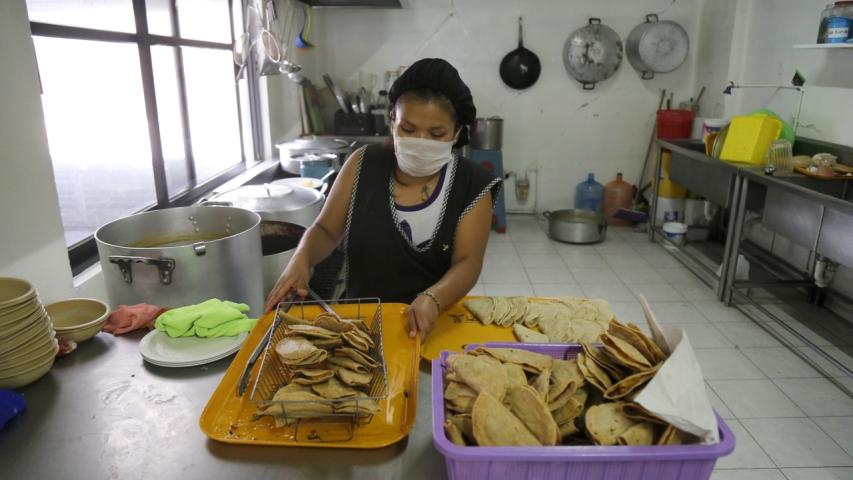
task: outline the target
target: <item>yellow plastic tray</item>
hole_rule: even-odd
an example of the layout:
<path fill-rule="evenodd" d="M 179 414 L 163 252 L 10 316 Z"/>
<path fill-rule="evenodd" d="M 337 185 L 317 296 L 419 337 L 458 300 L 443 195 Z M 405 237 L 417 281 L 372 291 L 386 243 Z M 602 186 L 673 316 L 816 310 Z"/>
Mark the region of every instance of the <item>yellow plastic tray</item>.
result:
<path fill-rule="evenodd" d="M 773 140 L 779 139 L 782 129 L 782 122 L 778 119 L 766 116 L 735 116 L 730 124 L 720 156 L 723 161 L 756 165 L 763 165 L 765 156 Z"/>
<path fill-rule="evenodd" d="M 224 443 L 255 445 L 366 449 L 388 446 L 404 438 L 412 429 L 416 417 L 420 341 L 408 338 L 404 314 L 406 306 L 401 304 L 382 304 L 383 347 L 385 356 L 388 380 L 387 398 L 380 403 L 380 411 L 367 423 L 350 430 L 348 424 L 303 422 L 298 428 L 294 426 L 276 428 L 270 416 L 255 418 L 256 406 L 249 399 L 261 362 L 255 363 L 247 392 L 240 398 L 236 393 L 237 385 L 247 361 L 273 321 L 273 312 L 263 316 L 254 327 L 209 400 L 200 418 L 200 429 L 210 438 Z M 322 313 L 318 308 L 305 306 L 306 315 Z M 347 440 L 336 440 L 345 436 L 340 429 L 346 429 L 353 437 Z M 346 316 L 345 305 L 334 305 L 335 310 Z"/>
<path fill-rule="evenodd" d="M 474 343 L 497 342 L 515 342 L 516 340 L 511 328 L 492 325 L 485 325 L 474 318 L 462 305 L 462 300 L 448 309 L 439 317 L 433 330 L 427 338 L 421 350 L 421 356 L 426 360 L 431 361 L 439 357 L 442 351 L 463 352 L 466 345 Z M 463 301 L 467 299 L 477 297 L 466 297 Z"/>

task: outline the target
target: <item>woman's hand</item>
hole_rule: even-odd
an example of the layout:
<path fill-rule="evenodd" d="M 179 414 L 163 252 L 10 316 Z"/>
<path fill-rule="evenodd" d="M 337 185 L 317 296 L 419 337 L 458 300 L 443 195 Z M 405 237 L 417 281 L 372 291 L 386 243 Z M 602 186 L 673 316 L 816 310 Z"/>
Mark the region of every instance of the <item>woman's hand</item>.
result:
<path fill-rule="evenodd" d="M 265 306 L 265 311 L 271 311 L 292 291 L 296 291 L 297 295 L 304 299 L 308 294 L 308 286 L 311 275 L 310 267 L 308 261 L 300 255 L 294 255 L 291 259 L 267 298 Z"/>
<path fill-rule="evenodd" d="M 419 331 L 421 336 L 421 341 L 424 341 L 427 336 L 434 326 L 437 319 L 440 313 L 436 304 L 432 299 L 425 295 L 419 295 L 412 303 L 407 310 L 408 333 L 410 338 L 414 338 Z"/>

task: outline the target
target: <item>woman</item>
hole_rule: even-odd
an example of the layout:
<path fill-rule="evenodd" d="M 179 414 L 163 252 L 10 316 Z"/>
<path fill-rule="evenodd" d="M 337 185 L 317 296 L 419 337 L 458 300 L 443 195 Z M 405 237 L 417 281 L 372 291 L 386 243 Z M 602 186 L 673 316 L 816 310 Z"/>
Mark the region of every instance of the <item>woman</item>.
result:
<path fill-rule="evenodd" d="M 455 303 L 468 293 L 479 277 L 491 225 L 493 202 L 501 189 L 501 181 L 470 160 L 456 157 L 450 150 L 468 143 L 468 127 L 475 120 L 476 111 L 470 91 L 453 66 L 441 59 L 422 59 L 410 66 L 395 82 L 389 92 L 389 113 L 392 123 L 393 147 L 375 145 L 362 148 L 351 155 L 343 166 L 320 215 L 306 232 L 288 265 L 268 297 L 266 309 L 271 311 L 292 289 L 305 298 L 312 267 L 324 259 L 343 241 L 347 258 L 347 297 L 352 298 L 378 297 L 384 302 L 410 303 L 407 314 L 409 336 L 413 338 L 420 332 L 422 340 L 432 328 L 442 309 Z"/>

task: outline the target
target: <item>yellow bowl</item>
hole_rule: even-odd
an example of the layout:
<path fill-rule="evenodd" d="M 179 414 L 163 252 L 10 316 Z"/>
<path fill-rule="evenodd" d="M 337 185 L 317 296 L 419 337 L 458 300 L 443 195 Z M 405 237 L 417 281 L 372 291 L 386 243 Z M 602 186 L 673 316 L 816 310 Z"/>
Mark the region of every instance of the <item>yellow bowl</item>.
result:
<path fill-rule="evenodd" d="M 0 344 L 5 344 L 7 341 L 41 325 L 50 324 L 49 319 L 46 318 L 46 313 L 42 307 L 28 316 L 17 321 L 11 324 L 0 327 Z"/>
<path fill-rule="evenodd" d="M 31 315 L 35 312 L 42 308 L 41 304 L 37 301 L 32 302 L 27 302 L 18 306 L 14 309 L 11 309 L 0 315 L 0 332 L 11 325 L 24 318 Z"/>
<path fill-rule="evenodd" d="M 55 332 L 49 328 L 34 331 L 36 334 L 6 350 L 0 350 L 0 365 L 7 365 L 19 362 L 19 359 L 31 359 L 32 357 L 41 355 L 52 346 L 55 336 Z"/>
<path fill-rule="evenodd" d="M 103 302 L 93 299 L 70 299 L 47 305 L 45 308 L 57 333 L 57 337 L 63 340 L 71 340 L 79 343 L 94 337 L 101 329 L 106 322 L 111 312 L 108 306 Z"/>
<path fill-rule="evenodd" d="M 36 293 L 34 287 L 27 281 L 22 279 L 7 277 L 0 277 L 0 315 L 7 309 L 36 297 Z"/>
<path fill-rule="evenodd" d="M 28 369 L 19 371 L 11 375 L 4 376 L 0 375 L 0 388 L 20 388 L 34 382 L 46 374 L 52 366 L 55 360 L 55 351 L 54 355 L 40 365 L 35 365 Z"/>
<path fill-rule="evenodd" d="M 28 355 L 14 358 L 8 361 L 0 362 L 0 378 L 11 376 L 29 369 L 33 366 L 42 364 L 51 358 L 55 356 L 58 349 L 58 343 L 56 339 L 50 339 L 49 343 L 42 347 L 37 351 Z"/>

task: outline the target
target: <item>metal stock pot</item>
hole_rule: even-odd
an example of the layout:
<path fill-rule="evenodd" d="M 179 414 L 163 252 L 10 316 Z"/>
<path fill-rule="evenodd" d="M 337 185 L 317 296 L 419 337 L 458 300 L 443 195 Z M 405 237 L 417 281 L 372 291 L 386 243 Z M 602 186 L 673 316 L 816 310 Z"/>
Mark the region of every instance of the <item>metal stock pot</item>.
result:
<path fill-rule="evenodd" d="M 250 315 L 262 315 L 263 304 L 262 267 L 260 216 L 253 211 L 230 207 L 192 206 L 152 211 L 133 215 L 111 222 L 99 228 L 95 234 L 99 256 L 110 302 L 113 307 L 122 304 L 148 303 L 163 307 L 176 307 L 197 303 L 212 298 L 247 303 L 251 308 Z"/>
<path fill-rule="evenodd" d="M 604 215 L 595 211 L 566 209 L 542 212 L 548 220 L 548 234 L 550 238 L 562 242 L 576 244 L 587 244 L 605 241 L 607 227 Z"/>

